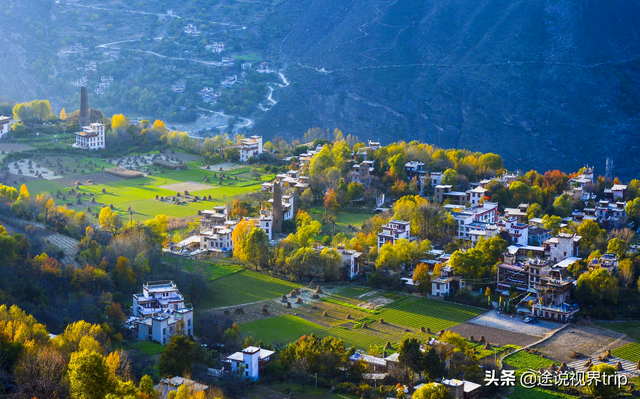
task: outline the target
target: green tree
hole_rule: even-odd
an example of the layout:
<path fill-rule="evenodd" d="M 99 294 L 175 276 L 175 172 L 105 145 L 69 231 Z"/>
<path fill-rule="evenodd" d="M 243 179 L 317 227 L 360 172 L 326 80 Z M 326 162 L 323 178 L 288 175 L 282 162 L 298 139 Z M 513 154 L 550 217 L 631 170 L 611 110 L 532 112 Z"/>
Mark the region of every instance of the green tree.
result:
<path fill-rule="evenodd" d="M 635 265 L 631 259 L 625 259 L 619 262 L 619 271 L 618 276 L 621 286 L 625 289 L 632 283 L 635 275 Z"/>
<path fill-rule="evenodd" d="M 543 212 L 541 205 L 537 203 L 532 203 L 527 209 L 527 216 L 529 220 L 535 218 L 537 218 L 541 216 Z"/>
<path fill-rule="evenodd" d="M 389 159 L 390 172 L 396 179 L 401 180 L 406 180 L 406 176 L 405 167 L 406 162 L 403 153 L 398 153 Z"/>
<path fill-rule="evenodd" d="M 442 184 L 447 185 L 451 185 L 454 190 L 455 188 L 456 190 L 459 179 L 458 173 L 456 170 L 452 169 L 447 169 L 443 174 L 442 180 Z"/>
<path fill-rule="evenodd" d="M 151 377 L 145 374 L 141 379 L 138 389 L 139 399 L 157 399 L 157 392 L 154 386 L 154 383 Z"/>
<path fill-rule="evenodd" d="M 454 268 L 454 273 L 461 276 L 466 279 L 480 279 L 485 275 L 486 271 L 484 266 L 485 262 L 485 256 L 483 252 L 477 249 L 472 249 L 466 252 L 463 252 L 459 250 L 454 252 L 451 257 L 449 263 Z"/>
<path fill-rule="evenodd" d="M 415 391 L 412 397 L 414 399 L 452 399 L 448 389 L 444 385 L 440 384 L 438 385 L 431 383 L 424 386 Z"/>
<path fill-rule="evenodd" d="M 104 357 L 96 351 L 86 351 L 76 352 L 72 354 L 68 367 L 68 372 L 71 396 L 75 399 L 103 399 L 114 389 L 114 381 L 112 380 L 110 370 Z"/>
<path fill-rule="evenodd" d="M 481 238 L 476 244 L 475 248 L 481 251 L 484 255 L 484 264 L 487 266 L 491 266 L 495 265 L 501 261 L 503 253 L 507 250 L 508 244 L 505 240 L 498 236 L 487 239 Z"/>
<path fill-rule="evenodd" d="M 399 363 L 416 373 L 422 373 L 424 365 L 424 357 L 420 343 L 416 338 L 404 338 L 398 347 L 398 352 L 399 356 L 398 359 Z"/>
<path fill-rule="evenodd" d="M 339 276 L 340 267 L 342 264 L 342 257 L 339 252 L 335 249 L 331 248 L 324 248 L 319 255 L 319 259 L 322 270 L 322 274 L 325 280 L 325 281 L 329 281 L 336 280 Z"/>
<path fill-rule="evenodd" d="M 159 371 L 162 376 L 182 376 L 191 373 L 193 364 L 199 360 L 199 352 L 196 344 L 183 334 L 177 334 L 172 336 L 160 358 Z"/>
<path fill-rule="evenodd" d="M 636 224 L 636 228 L 640 220 L 640 197 L 636 198 L 632 201 L 627 202 L 625 209 L 628 216 L 629 220 L 633 221 Z"/>
<path fill-rule="evenodd" d="M 552 231 L 552 235 L 557 235 L 560 230 L 562 222 L 562 218 L 558 216 L 554 216 L 546 215 L 543 218 L 543 222 L 544 228 Z"/>
<path fill-rule="evenodd" d="M 242 253 L 243 255 L 241 259 L 242 260 L 254 266 L 256 270 L 260 267 L 266 266 L 269 255 L 269 240 L 267 234 L 260 228 L 254 228 L 249 233 L 246 238 L 244 245 L 245 247 Z"/>
<path fill-rule="evenodd" d="M 615 304 L 618 300 L 618 282 L 616 278 L 612 277 L 606 269 L 598 268 L 591 271 L 584 273 L 579 277 L 577 282 L 576 297 L 582 304 L 589 305 Z"/>
<path fill-rule="evenodd" d="M 480 156 L 478 160 L 479 161 L 479 165 L 483 168 L 492 170 L 497 171 L 503 168 L 503 160 L 499 155 L 491 153 L 487 153 Z"/>
<path fill-rule="evenodd" d="M 563 194 L 559 196 L 554 200 L 553 205 L 554 212 L 559 216 L 563 217 L 567 217 L 571 215 L 572 211 L 572 206 L 571 202 L 568 197 L 568 196 Z"/>
<path fill-rule="evenodd" d="M 597 384 L 595 383 L 589 384 L 585 380 L 585 392 L 595 398 L 602 399 L 610 399 L 617 398 L 620 392 L 620 388 L 615 384 Z M 602 363 L 591 368 L 591 371 L 600 373 L 600 375 L 605 375 L 612 376 L 617 374 L 616 368 L 606 363 Z"/>
<path fill-rule="evenodd" d="M 618 255 L 621 258 L 626 254 L 627 250 L 627 243 L 624 241 L 618 238 L 615 238 L 615 237 L 608 241 L 607 252 L 614 253 Z"/>
<path fill-rule="evenodd" d="M 587 250 L 587 253 L 590 253 L 594 248 L 595 244 L 600 237 L 606 232 L 601 229 L 598 223 L 593 220 L 587 219 L 582 221 L 578 227 L 577 232 L 582 238 L 581 242 L 581 246 Z"/>

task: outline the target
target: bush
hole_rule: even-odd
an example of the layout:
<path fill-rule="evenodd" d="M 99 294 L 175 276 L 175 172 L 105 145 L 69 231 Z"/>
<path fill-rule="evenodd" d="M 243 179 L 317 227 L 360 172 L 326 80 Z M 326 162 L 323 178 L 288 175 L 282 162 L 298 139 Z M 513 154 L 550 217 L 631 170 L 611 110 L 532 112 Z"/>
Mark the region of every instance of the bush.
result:
<path fill-rule="evenodd" d="M 335 392 L 340 393 L 355 394 L 359 387 L 352 383 L 348 382 L 344 382 L 336 385 L 336 387 Z"/>

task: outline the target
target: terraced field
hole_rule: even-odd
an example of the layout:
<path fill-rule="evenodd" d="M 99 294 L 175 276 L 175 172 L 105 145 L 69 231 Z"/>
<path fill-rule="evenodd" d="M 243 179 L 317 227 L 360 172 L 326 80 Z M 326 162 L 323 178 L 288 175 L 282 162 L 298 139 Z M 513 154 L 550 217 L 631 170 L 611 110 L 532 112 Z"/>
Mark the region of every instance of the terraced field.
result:
<path fill-rule="evenodd" d="M 550 359 L 542 357 L 542 356 L 525 352 L 526 351 L 520 351 L 504 359 L 504 364 L 512 367 L 518 370 L 525 370 L 532 369 L 536 370 L 542 368 L 547 368 L 553 364 L 558 365 L 558 363 Z"/>
<path fill-rule="evenodd" d="M 293 315 L 285 315 L 241 324 L 240 328 L 244 336 L 250 336 L 255 337 L 256 341 L 261 340 L 266 343 L 278 346 L 291 342 L 306 334 L 316 333 L 324 327 Z"/>
<path fill-rule="evenodd" d="M 611 351 L 611 354 L 622 359 L 628 360 L 632 362 L 640 362 L 640 343 L 631 343 Z"/>
<path fill-rule="evenodd" d="M 201 308 L 213 308 L 237 305 L 270 299 L 274 299 L 288 293 L 294 288 L 300 287 L 300 284 L 293 283 L 268 276 L 263 274 L 248 270 L 244 270 L 226 277 L 219 278 L 209 283 L 208 295 L 203 301 Z"/>
<path fill-rule="evenodd" d="M 416 328 L 424 327 L 429 328 L 434 332 L 452 327 L 453 326 L 467 321 L 483 313 L 482 309 L 467 306 L 453 303 L 422 298 L 410 297 L 405 297 L 383 308 L 380 313 L 379 318 L 383 318 L 387 322 L 406 326 Z"/>

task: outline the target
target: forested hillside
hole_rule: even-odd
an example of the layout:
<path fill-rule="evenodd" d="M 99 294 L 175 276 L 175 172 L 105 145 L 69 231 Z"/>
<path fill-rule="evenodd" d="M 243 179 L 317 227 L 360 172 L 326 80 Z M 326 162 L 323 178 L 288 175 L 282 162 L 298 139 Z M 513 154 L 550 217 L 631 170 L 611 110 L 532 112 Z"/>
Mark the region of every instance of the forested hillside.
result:
<path fill-rule="evenodd" d="M 606 157 L 613 158 L 616 176 L 629 177 L 640 170 L 640 164 L 635 159 L 640 126 L 640 1 L 611 2 L 566 0 L 556 1 L 492 0 L 453 2 L 441 0 L 272 0 L 261 2 L 222 0 L 108 2 L 39 0 L 31 2 L 4 0 L 0 2 L 0 42 L 6 53 L 0 68 L 0 95 L 16 101 L 49 98 L 55 108 L 77 107 L 78 91 L 71 83 L 86 76 L 90 87 L 98 87 L 102 75 L 115 78 L 101 95 L 92 94 L 92 105 L 108 113 L 121 112 L 147 118 L 162 118 L 171 122 L 192 122 L 202 110 L 221 111 L 232 117 L 242 117 L 255 133 L 300 138 L 309 127 L 339 128 L 347 134 L 386 141 L 419 139 L 442 146 L 501 153 L 508 168 L 573 170 L 588 162 L 603 171 Z M 204 102 L 199 93 L 206 86 L 222 92 L 214 103 Z M 221 68 L 206 64 L 233 55 L 236 59 L 235 66 Z M 258 74 L 255 67 L 266 61 L 273 72 L 282 72 L 286 82 L 273 73 Z M 219 82 L 229 75 L 240 78 L 233 88 L 221 88 Z M 225 41 L 226 51 L 216 56 L 209 48 L 214 41 Z M 65 54 L 77 42 L 85 47 L 84 54 Z M 97 72 L 80 71 L 89 61 L 97 61 Z M 193 37 L 183 31 L 191 23 L 199 30 Z M 244 76 L 240 66 L 244 61 L 254 64 Z M 171 91 L 174 84 L 185 84 L 184 92 Z"/>

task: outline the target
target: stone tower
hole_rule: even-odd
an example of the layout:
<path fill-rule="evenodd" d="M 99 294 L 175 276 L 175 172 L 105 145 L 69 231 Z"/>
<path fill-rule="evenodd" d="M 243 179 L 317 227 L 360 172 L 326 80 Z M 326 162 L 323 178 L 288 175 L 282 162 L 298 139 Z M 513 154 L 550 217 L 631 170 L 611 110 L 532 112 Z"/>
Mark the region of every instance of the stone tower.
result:
<path fill-rule="evenodd" d="M 273 219 L 272 223 L 273 225 L 272 229 L 273 233 L 277 234 L 281 234 L 282 232 L 283 211 L 282 206 L 282 198 L 281 187 L 280 183 L 276 181 L 273 186 L 273 203 L 272 207 L 273 213 Z"/>
<path fill-rule="evenodd" d="M 86 126 L 88 126 L 90 122 L 89 120 L 89 116 L 88 97 L 86 87 L 82 87 L 81 90 L 81 96 L 80 115 L 79 122 L 81 127 Z"/>

